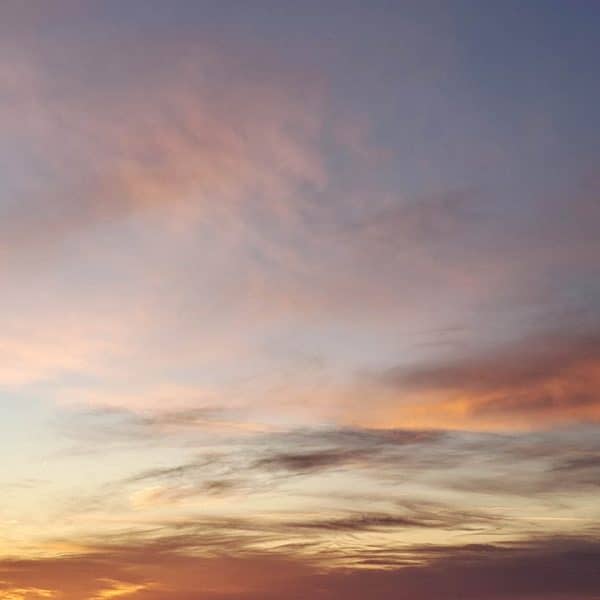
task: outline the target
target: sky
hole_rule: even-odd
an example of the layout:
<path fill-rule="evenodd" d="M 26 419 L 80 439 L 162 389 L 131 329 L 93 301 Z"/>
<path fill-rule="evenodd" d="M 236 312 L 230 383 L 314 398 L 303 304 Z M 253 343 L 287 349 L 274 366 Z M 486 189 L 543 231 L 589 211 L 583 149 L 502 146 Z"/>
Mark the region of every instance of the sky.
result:
<path fill-rule="evenodd" d="M 134 0 L 4 0 L 0 5 L 0 381 L 0 597 L 4 600 L 364 600 L 598 600 L 600 547 L 600 88 L 600 5 L 590 0 L 450 0 L 446 1 Z"/>

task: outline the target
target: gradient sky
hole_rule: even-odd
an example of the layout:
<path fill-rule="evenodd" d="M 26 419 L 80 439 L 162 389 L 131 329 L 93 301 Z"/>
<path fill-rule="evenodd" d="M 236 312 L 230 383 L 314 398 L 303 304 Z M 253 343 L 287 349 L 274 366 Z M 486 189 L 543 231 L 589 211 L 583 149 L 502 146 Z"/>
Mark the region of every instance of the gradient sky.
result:
<path fill-rule="evenodd" d="M 597 600 L 600 596 L 600 90 L 600 4 L 590 0 L 379 1 L 3 0 L 0 4 L 0 352 L 0 597 L 4 600 L 300 600 L 439 600 Z"/>

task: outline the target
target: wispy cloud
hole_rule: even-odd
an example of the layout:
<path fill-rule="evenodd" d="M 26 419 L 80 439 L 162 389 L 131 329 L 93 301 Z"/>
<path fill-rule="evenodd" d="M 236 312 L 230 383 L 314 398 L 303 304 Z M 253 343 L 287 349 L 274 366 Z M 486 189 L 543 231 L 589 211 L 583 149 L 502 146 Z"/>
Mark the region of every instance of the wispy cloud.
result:
<path fill-rule="evenodd" d="M 596 333 L 580 335 L 549 333 L 528 337 L 509 345 L 474 355 L 467 354 L 431 364 L 392 368 L 380 374 L 377 378 L 385 387 L 395 389 L 398 397 L 407 397 L 411 399 L 408 406 L 398 412 L 416 423 L 447 426 L 476 426 L 502 428 L 520 427 L 529 428 L 598 420 L 600 407 L 596 393 L 600 360 L 600 345 Z"/>
<path fill-rule="evenodd" d="M 324 176 L 316 140 L 322 125 L 317 103 L 307 93 L 293 94 L 290 80 L 277 68 L 247 74 L 240 61 L 208 45 L 185 39 L 174 45 L 171 40 L 118 39 L 103 43 L 91 40 L 82 47 L 69 35 L 59 45 L 40 40 L 44 52 L 19 54 L 19 46 L 8 37 L 4 44 L 7 50 L 1 69 L 11 88 L 0 117 L 7 135 L 16 136 L 32 164 L 39 166 L 35 177 L 20 178 L 15 170 L 14 193 L 18 198 L 6 207 L 3 238 L 4 254 L 27 251 L 27 245 L 43 247 L 71 232 L 104 224 L 159 205 L 175 210 L 188 207 L 185 216 L 193 216 L 195 207 L 221 209 L 244 202 L 264 203 L 274 210 L 286 210 L 284 200 L 297 185 L 321 183 Z M 87 71 L 94 63 L 93 78 Z"/>

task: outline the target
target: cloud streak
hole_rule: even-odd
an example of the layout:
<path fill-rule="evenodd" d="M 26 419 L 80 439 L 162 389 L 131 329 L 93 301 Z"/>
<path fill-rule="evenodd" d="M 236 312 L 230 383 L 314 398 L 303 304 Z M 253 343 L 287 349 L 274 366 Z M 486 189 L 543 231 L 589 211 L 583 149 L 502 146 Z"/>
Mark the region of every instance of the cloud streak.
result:
<path fill-rule="evenodd" d="M 391 368 L 378 376 L 383 385 L 396 390 L 399 396 L 405 395 L 414 398 L 417 394 L 424 398 L 423 407 L 415 402 L 403 412 L 410 419 L 412 410 L 417 423 L 435 425 L 436 420 L 427 420 L 427 412 L 434 412 L 438 423 L 454 426 L 477 424 L 484 427 L 494 424 L 495 428 L 548 426 L 597 420 L 600 415 L 600 402 L 597 393 L 600 359 L 600 345 L 598 337 L 594 334 L 575 336 L 568 334 L 542 334 L 529 337 L 488 352 L 419 366 Z"/>

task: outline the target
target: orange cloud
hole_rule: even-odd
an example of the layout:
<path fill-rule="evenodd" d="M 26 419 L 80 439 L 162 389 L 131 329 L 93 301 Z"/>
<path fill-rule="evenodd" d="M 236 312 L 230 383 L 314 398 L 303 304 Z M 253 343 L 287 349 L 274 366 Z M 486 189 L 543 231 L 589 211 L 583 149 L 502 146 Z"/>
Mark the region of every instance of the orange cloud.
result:
<path fill-rule="evenodd" d="M 517 428 L 532 429 L 577 423 L 598 421 L 600 417 L 600 342 L 595 335 L 577 337 L 558 334 L 527 338 L 514 345 L 502 348 L 491 353 L 418 367 L 390 369 L 379 378 L 383 386 L 379 425 L 500 430 Z M 394 398 L 397 404 L 391 407 Z"/>
<path fill-rule="evenodd" d="M 180 553 L 178 544 L 146 546 L 126 545 L 75 557 L 0 563 L 0 571 L 7 581 L 0 584 L 10 600 L 40 600 L 44 598 L 67 600 L 126 598 L 133 600 L 242 600 L 297 600 L 308 597 L 326 600 L 361 600 L 374 594 L 379 600 L 427 600 L 442 596 L 451 599 L 539 600 L 546 597 L 561 600 L 575 596 L 584 600 L 592 600 L 600 582 L 596 566 L 599 553 L 598 544 L 590 541 L 547 538 L 535 542 L 494 546 L 481 544 L 461 546 L 451 550 L 434 546 L 413 549 L 416 554 L 428 558 L 427 563 L 419 566 L 400 560 L 392 569 L 378 569 L 379 554 L 375 548 L 365 563 L 371 569 L 345 569 L 323 570 L 306 561 L 270 554 L 253 554 L 237 557 L 225 554 L 206 558 Z M 19 584 L 25 580 L 30 581 L 28 585 Z"/>

